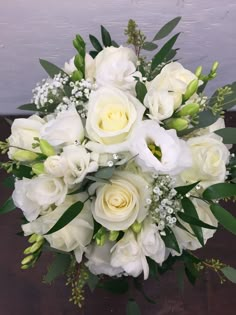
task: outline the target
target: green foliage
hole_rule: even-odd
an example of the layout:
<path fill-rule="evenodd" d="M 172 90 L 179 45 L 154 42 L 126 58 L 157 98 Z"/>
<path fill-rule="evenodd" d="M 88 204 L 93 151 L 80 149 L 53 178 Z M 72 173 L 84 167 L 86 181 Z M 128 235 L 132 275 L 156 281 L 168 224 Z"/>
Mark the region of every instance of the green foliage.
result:
<path fill-rule="evenodd" d="M 225 266 L 227 267 L 223 267 L 221 270 L 221 271 L 228 280 L 236 284 L 236 269 L 233 268 L 229 266 Z"/>
<path fill-rule="evenodd" d="M 112 293 L 117 294 L 123 294 L 127 292 L 128 292 L 129 288 L 129 284 L 127 278 L 119 278 L 115 279 L 112 279 L 101 281 L 98 283 L 97 287 L 104 289 Z"/>
<path fill-rule="evenodd" d="M 96 52 L 101 52 L 99 51 L 103 50 L 103 48 L 101 44 L 98 39 L 94 36 L 90 34 L 89 37 L 90 41 L 94 48 L 95 48 Z"/>
<path fill-rule="evenodd" d="M 188 193 L 199 184 L 199 181 L 192 184 L 183 186 L 174 187 L 176 188 L 175 189 L 177 192 L 179 194 L 183 196 L 184 196 Z"/>
<path fill-rule="evenodd" d="M 62 275 L 66 273 L 70 265 L 71 261 L 71 256 L 70 256 L 66 254 L 62 254 L 58 253 L 59 254 L 56 254 L 55 258 L 51 265 L 49 265 L 47 273 L 43 278 L 43 282 L 49 284 L 50 284 L 57 278 Z"/>
<path fill-rule="evenodd" d="M 100 280 L 98 276 L 95 275 L 88 270 L 88 275 L 87 284 L 91 292 L 93 292 L 96 288 Z"/>
<path fill-rule="evenodd" d="M 84 203 L 80 201 L 77 202 L 69 207 L 58 220 L 55 224 L 45 235 L 48 235 L 54 233 L 59 230 L 61 229 L 68 224 L 75 218 L 77 217 L 82 210 L 84 205 Z"/>
<path fill-rule="evenodd" d="M 101 26 L 101 34 L 103 43 L 105 47 L 107 47 L 112 46 L 112 42 L 110 33 L 107 30 L 102 24 Z"/>
<path fill-rule="evenodd" d="M 51 78 L 52 78 L 56 75 L 60 73 L 63 73 L 67 75 L 64 71 L 57 66 L 50 62 L 46 60 L 40 59 L 39 60 L 39 61 L 41 65 Z"/>
<path fill-rule="evenodd" d="M 134 278 L 133 280 L 134 286 L 138 292 L 139 291 L 141 293 L 148 303 L 152 304 L 156 304 L 156 302 L 154 300 L 147 296 L 146 292 L 145 294 L 145 289 L 143 288 L 143 284 L 140 282 L 138 278 Z"/>
<path fill-rule="evenodd" d="M 16 209 L 16 207 L 12 199 L 12 197 L 10 197 L 3 205 L 0 209 L 0 214 L 8 213 Z"/>
<path fill-rule="evenodd" d="M 25 104 L 18 107 L 18 109 L 22 110 L 31 111 L 36 111 L 38 110 L 36 106 L 36 104 L 32 103 L 27 103 L 29 104 Z"/>
<path fill-rule="evenodd" d="M 174 29 L 177 26 L 181 19 L 181 17 L 176 17 L 167 23 L 159 30 L 155 36 L 154 35 L 153 41 L 160 40 L 169 35 Z"/>
<path fill-rule="evenodd" d="M 231 197 L 236 196 L 236 184 L 228 183 L 219 183 L 208 187 L 203 193 L 203 198 L 207 200 L 222 199 Z"/>
<path fill-rule="evenodd" d="M 127 44 L 133 45 L 135 50 L 136 55 L 139 57 L 140 53 L 141 50 L 144 45 L 146 38 L 146 37 L 140 29 L 138 29 L 138 26 L 134 20 L 130 19 L 128 22 L 127 28 L 125 29 L 124 34 L 128 37 L 127 40 Z"/>
<path fill-rule="evenodd" d="M 199 219 L 196 218 L 183 212 L 178 212 L 178 217 L 185 222 L 191 224 L 189 225 L 194 225 L 198 227 L 202 227 L 208 229 L 217 229 L 217 227 L 207 224 Z"/>
<path fill-rule="evenodd" d="M 232 233 L 236 235 L 236 218 L 230 213 L 218 204 L 212 204 L 210 207 L 211 210 L 213 214 L 222 226 L 226 229 Z"/>
<path fill-rule="evenodd" d="M 236 144 L 236 128 L 228 127 L 226 128 L 221 129 L 214 131 L 214 132 L 223 138 L 223 143 L 228 144 Z"/>
<path fill-rule="evenodd" d="M 141 103 L 143 103 L 145 96 L 147 92 L 147 88 L 146 88 L 145 84 L 139 81 L 137 81 L 135 88 L 137 98 L 138 98 Z"/>
<path fill-rule="evenodd" d="M 142 49 L 149 51 L 152 51 L 158 48 L 158 45 L 152 42 L 144 42 L 143 47 L 142 45 Z"/>
<path fill-rule="evenodd" d="M 162 236 L 162 238 L 167 248 L 173 249 L 177 252 L 180 253 L 180 249 L 178 243 L 174 234 L 171 229 L 167 228 L 165 230 L 166 235 L 164 236 Z"/>
<path fill-rule="evenodd" d="M 113 167 L 105 167 L 101 168 L 95 173 L 95 177 L 98 178 L 106 180 L 109 180 L 112 176 L 116 168 L 114 167 L 116 166 L 111 166 Z"/>

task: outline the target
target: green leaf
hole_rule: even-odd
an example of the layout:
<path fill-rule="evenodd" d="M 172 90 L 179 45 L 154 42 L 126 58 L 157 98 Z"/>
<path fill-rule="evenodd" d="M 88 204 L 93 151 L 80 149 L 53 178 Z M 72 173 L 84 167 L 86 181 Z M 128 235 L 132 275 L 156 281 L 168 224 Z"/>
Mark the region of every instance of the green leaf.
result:
<path fill-rule="evenodd" d="M 158 45 L 152 42 L 145 42 L 143 45 L 142 49 L 149 51 L 153 51 L 153 50 L 157 49 Z"/>
<path fill-rule="evenodd" d="M 212 204 L 210 207 L 210 208 L 212 212 L 215 217 L 223 227 L 232 233 L 236 235 L 236 218 L 230 213 L 218 204 Z"/>
<path fill-rule="evenodd" d="M 142 104 L 143 102 L 143 101 L 147 92 L 147 88 L 146 88 L 145 84 L 139 81 L 137 81 L 135 88 L 137 97 Z"/>
<path fill-rule="evenodd" d="M 162 236 L 162 238 L 167 248 L 169 248 L 173 249 L 177 252 L 180 253 L 180 249 L 178 243 L 174 234 L 172 230 L 168 228 L 165 229 L 166 235 L 164 236 Z"/>
<path fill-rule="evenodd" d="M 183 198 L 181 201 L 183 209 L 184 209 L 185 213 L 197 219 L 199 219 L 198 214 L 194 205 L 191 200 L 187 198 Z M 192 230 L 202 246 L 204 246 L 204 240 L 203 235 L 202 228 L 193 224 L 190 224 Z"/>
<path fill-rule="evenodd" d="M 218 183 L 220 184 L 215 184 L 211 186 L 208 187 L 203 193 L 203 198 L 208 200 L 217 199 L 222 199 L 234 196 L 236 196 L 236 184 L 226 183 Z"/>
<path fill-rule="evenodd" d="M 95 58 L 97 56 L 98 52 L 96 51 L 90 51 L 89 53 L 92 58 Z"/>
<path fill-rule="evenodd" d="M 10 212 L 16 209 L 16 207 L 12 199 L 12 197 L 10 197 L 4 204 L 0 209 L 0 214 L 2 214 Z"/>
<path fill-rule="evenodd" d="M 171 49 L 167 56 L 166 55 L 165 62 L 168 62 L 172 60 L 176 55 L 179 49 Z"/>
<path fill-rule="evenodd" d="M 91 292 L 93 292 L 97 286 L 100 280 L 98 276 L 95 275 L 89 271 L 88 270 L 88 275 L 87 284 Z"/>
<path fill-rule="evenodd" d="M 233 283 L 235 283 L 236 285 L 236 269 L 233 268 L 229 266 L 225 266 L 227 267 L 223 267 L 221 270 L 221 271 L 227 279 Z"/>
<path fill-rule="evenodd" d="M 177 25 L 181 19 L 181 17 L 178 17 L 174 18 L 174 19 L 170 21 L 161 28 L 155 36 L 153 40 L 153 41 L 162 39 L 163 38 L 169 35 L 174 29 Z"/>
<path fill-rule="evenodd" d="M 207 229 L 217 229 L 217 227 L 207 224 L 199 219 L 196 219 L 196 218 L 186 214 L 187 213 L 179 212 L 177 214 L 179 218 L 183 220 L 185 222 L 189 223 L 189 224 L 197 226 L 206 228 Z"/>
<path fill-rule="evenodd" d="M 151 64 L 151 71 L 153 71 L 157 66 L 163 62 L 170 52 L 175 43 L 177 39 L 180 34 L 179 32 L 178 34 L 174 35 L 168 42 L 163 45 L 163 46 L 159 51 L 154 57 Z"/>
<path fill-rule="evenodd" d="M 177 270 L 176 277 L 177 275 L 177 281 L 178 287 L 182 295 L 184 292 L 184 280 L 185 270 L 183 266 L 180 266 Z"/>
<path fill-rule="evenodd" d="M 103 179 L 107 179 L 107 180 L 111 178 L 115 170 L 115 166 L 111 166 L 113 167 L 104 167 L 98 170 L 99 171 L 95 173 L 95 177 Z"/>
<path fill-rule="evenodd" d="M 143 296 L 147 301 L 148 302 L 151 304 L 156 304 L 156 303 L 153 299 L 149 298 L 145 292 L 145 289 L 143 288 L 143 284 L 140 282 L 138 278 L 133 278 L 134 286 Z"/>
<path fill-rule="evenodd" d="M 101 52 L 99 51 L 103 50 L 103 48 L 99 41 L 95 36 L 91 35 L 89 35 L 89 38 L 91 43 L 96 50 L 96 51 Z"/>
<path fill-rule="evenodd" d="M 185 263 L 185 272 L 188 279 L 191 284 L 194 285 L 196 282 L 197 278 L 199 275 L 199 271 L 198 271 L 193 263 Z"/>
<path fill-rule="evenodd" d="M 110 34 L 106 29 L 105 27 L 101 25 L 101 30 L 102 40 L 105 47 L 112 46 L 112 42 Z"/>
<path fill-rule="evenodd" d="M 99 283 L 98 286 L 100 288 L 102 288 L 106 290 L 115 294 L 122 294 L 126 293 L 129 289 L 129 284 L 126 278 L 121 278 L 117 279 L 113 279 L 104 281 Z"/>
<path fill-rule="evenodd" d="M 228 127 L 226 128 L 221 129 L 214 131 L 214 132 L 223 138 L 223 143 L 228 144 L 236 144 L 236 128 Z"/>
<path fill-rule="evenodd" d="M 31 111 L 38 111 L 37 106 L 36 108 L 36 104 L 32 103 L 28 103 L 30 104 L 25 104 L 18 107 L 18 109 L 22 110 Z"/>
<path fill-rule="evenodd" d="M 82 210 L 84 205 L 84 203 L 80 201 L 77 202 L 69 207 L 58 220 L 55 224 L 45 235 L 48 235 L 54 233 L 59 230 L 61 229 L 68 224 L 75 218 L 77 217 Z"/>
<path fill-rule="evenodd" d="M 127 302 L 126 315 L 141 315 L 141 313 L 140 309 L 138 305 L 133 299 L 129 299 L 128 304 Z"/>
<path fill-rule="evenodd" d="M 156 262 L 149 257 L 146 257 L 149 267 L 149 276 L 156 279 L 158 278 L 158 266 Z"/>
<path fill-rule="evenodd" d="M 14 174 L 18 179 L 27 178 L 31 179 L 33 177 L 32 172 L 32 171 L 31 167 L 25 166 L 26 165 L 21 165 L 18 167 L 15 166 L 13 169 L 12 174 Z"/>
<path fill-rule="evenodd" d="M 95 176 L 87 175 L 85 178 L 92 181 L 96 182 L 100 182 L 108 184 L 112 184 L 111 183 L 109 180 L 101 178 Z"/>
<path fill-rule="evenodd" d="M 48 61 L 41 59 L 39 59 L 41 65 L 51 78 L 52 78 L 56 75 L 60 73 L 65 73 L 64 71 L 55 65 Z"/>
<path fill-rule="evenodd" d="M 112 42 L 112 46 L 118 48 L 119 47 L 118 43 L 116 43 L 113 39 Z"/>
<path fill-rule="evenodd" d="M 48 268 L 48 272 L 47 273 L 43 278 L 43 282 L 49 284 L 51 284 L 55 279 L 64 274 L 68 269 L 70 265 L 71 261 L 71 256 L 69 255 L 60 254 L 56 254 L 55 260 L 52 263 Z"/>
<path fill-rule="evenodd" d="M 12 176 L 10 176 L 6 178 L 3 180 L 3 185 L 8 188 L 13 189 L 15 184 L 15 178 Z"/>
<path fill-rule="evenodd" d="M 183 196 L 184 196 L 189 192 L 197 185 L 198 185 L 199 181 L 192 184 L 183 186 L 181 186 L 175 187 L 175 189 L 177 192 L 179 194 Z"/>

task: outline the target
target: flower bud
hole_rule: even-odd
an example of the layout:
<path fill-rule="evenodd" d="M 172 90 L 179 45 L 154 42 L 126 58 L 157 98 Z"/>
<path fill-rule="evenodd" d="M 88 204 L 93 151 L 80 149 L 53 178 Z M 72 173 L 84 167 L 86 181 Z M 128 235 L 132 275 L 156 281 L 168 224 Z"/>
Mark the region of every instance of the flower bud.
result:
<path fill-rule="evenodd" d="M 119 231 L 110 231 L 109 236 L 109 240 L 112 241 L 116 241 L 116 239 L 117 239 L 119 235 Z"/>
<path fill-rule="evenodd" d="M 83 73 L 81 71 L 77 70 L 73 72 L 72 75 L 72 79 L 74 82 L 79 81 L 81 81 L 83 78 Z"/>
<path fill-rule="evenodd" d="M 54 149 L 46 140 L 42 139 L 41 139 L 39 143 L 40 145 L 40 149 L 43 154 L 47 156 L 51 156 L 56 155 L 56 153 Z"/>
<path fill-rule="evenodd" d="M 28 240 L 29 243 L 33 243 L 37 241 L 36 240 L 38 236 L 37 234 L 32 234 Z"/>
<path fill-rule="evenodd" d="M 191 81 L 188 85 L 186 89 L 186 91 L 183 97 L 184 101 L 188 100 L 193 94 L 197 91 L 199 82 L 198 79 L 195 79 Z"/>
<path fill-rule="evenodd" d="M 44 237 L 41 235 L 37 235 L 36 242 L 41 242 L 39 241 L 44 240 Z"/>
<path fill-rule="evenodd" d="M 188 121 L 186 119 L 182 118 L 171 118 L 166 124 L 166 126 L 170 129 L 175 129 L 177 131 L 181 131 L 187 128 L 188 126 Z"/>
<path fill-rule="evenodd" d="M 199 78 L 202 73 L 202 66 L 198 66 L 195 71 L 195 75 Z"/>
<path fill-rule="evenodd" d="M 31 247 L 31 249 L 30 253 L 32 254 L 38 251 L 42 246 L 44 241 L 42 239 L 42 241 L 34 243 Z"/>
<path fill-rule="evenodd" d="M 33 163 L 32 170 L 36 175 L 44 174 L 43 173 L 45 172 L 44 167 L 44 163 L 35 163 L 34 165 Z"/>
<path fill-rule="evenodd" d="M 176 113 L 178 117 L 185 116 L 192 116 L 198 113 L 199 112 L 199 108 L 200 108 L 199 104 L 195 103 L 191 103 L 193 104 L 188 104 L 184 106 Z"/>
<path fill-rule="evenodd" d="M 31 253 L 31 246 L 27 248 L 26 248 L 23 253 L 26 255 L 32 254 Z"/>
<path fill-rule="evenodd" d="M 105 243 L 106 239 L 106 235 L 104 234 L 102 235 L 99 236 L 101 237 L 97 237 L 96 240 L 96 244 L 99 246 L 103 246 Z"/>
<path fill-rule="evenodd" d="M 37 154 L 31 151 L 23 150 L 17 150 L 13 155 L 13 159 L 18 161 L 23 162 L 31 161 L 35 160 L 38 156 Z"/>
<path fill-rule="evenodd" d="M 32 255 L 30 255 L 26 257 L 22 260 L 21 264 L 23 265 L 26 265 L 33 261 L 34 260 L 34 256 Z"/>
<path fill-rule="evenodd" d="M 76 36 L 76 40 L 80 47 L 81 45 L 84 49 L 85 46 L 85 43 L 82 37 L 78 34 Z"/>
<path fill-rule="evenodd" d="M 21 268 L 23 270 L 29 269 L 31 267 L 28 265 L 22 265 Z"/>
<path fill-rule="evenodd" d="M 131 229 L 133 230 L 133 232 L 138 234 L 141 230 L 142 228 L 142 224 L 136 221 L 137 222 L 134 222 L 132 226 L 131 225 Z"/>
<path fill-rule="evenodd" d="M 219 62 L 217 61 L 215 61 L 212 66 L 211 71 L 211 72 L 215 73 L 217 71 L 219 64 Z"/>
<path fill-rule="evenodd" d="M 78 70 L 80 70 L 84 68 L 84 60 L 82 56 L 78 54 L 75 56 L 74 63 L 75 65 Z"/>

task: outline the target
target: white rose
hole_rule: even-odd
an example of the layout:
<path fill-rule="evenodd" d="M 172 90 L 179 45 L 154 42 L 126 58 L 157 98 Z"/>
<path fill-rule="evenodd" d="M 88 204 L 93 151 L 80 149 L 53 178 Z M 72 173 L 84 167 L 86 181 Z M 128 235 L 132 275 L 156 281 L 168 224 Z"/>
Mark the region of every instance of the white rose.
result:
<path fill-rule="evenodd" d="M 135 76 L 141 77 L 141 73 L 136 71 L 136 66 L 137 58 L 133 50 L 129 48 L 120 46 L 122 47 L 117 48 L 113 47 L 107 47 L 102 50 L 95 58 L 96 68 L 96 83 L 100 86 L 111 86 L 116 87 L 122 90 L 134 92 L 134 88 L 136 83 Z"/>
<path fill-rule="evenodd" d="M 140 245 L 145 256 L 147 256 L 154 260 L 156 263 L 161 264 L 165 259 L 165 245 L 161 237 L 160 236 L 159 231 L 156 224 L 152 223 L 151 219 L 146 219 L 144 222 L 142 229 L 138 236 L 138 242 Z"/>
<path fill-rule="evenodd" d="M 11 135 L 8 139 L 10 147 L 8 154 L 9 158 L 12 159 L 14 154 L 18 149 L 13 147 L 16 147 L 36 152 L 40 152 L 39 148 L 32 148 L 32 143 L 36 142 L 35 141 L 34 138 L 40 136 L 40 130 L 44 124 L 44 120 L 39 117 L 40 116 L 34 115 L 27 118 L 23 118 L 15 119 L 11 127 Z"/>
<path fill-rule="evenodd" d="M 183 67 L 180 63 L 176 62 L 172 62 L 164 66 L 159 75 L 156 76 L 148 85 L 148 90 L 153 89 L 159 91 L 163 90 L 168 92 L 174 99 L 174 109 L 178 108 L 182 102 L 182 95 L 185 94 L 188 84 L 193 80 L 197 78 L 193 73 Z"/>
<path fill-rule="evenodd" d="M 98 168 L 98 166 L 97 162 L 92 160 L 91 158 L 91 154 L 82 146 L 78 145 L 71 145 L 63 148 L 63 153 L 62 151 L 61 157 L 63 160 L 65 164 L 64 173 L 64 179 L 65 183 L 69 185 L 73 185 L 82 182 L 86 175 L 91 172 L 96 172 Z"/>
<path fill-rule="evenodd" d="M 66 166 L 66 162 L 61 156 L 55 155 L 56 156 L 51 156 L 46 159 L 44 163 L 45 172 L 53 176 L 58 177 L 63 177 L 65 170 Z"/>
<path fill-rule="evenodd" d="M 42 175 L 29 179 L 24 178 L 24 179 L 16 181 L 15 185 L 15 189 L 12 196 L 15 205 L 22 210 L 25 216 L 28 221 L 32 221 L 36 219 L 39 214 L 54 204 L 59 205 L 64 201 L 67 193 L 67 188 L 62 180 L 58 178 L 53 177 L 49 175 Z"/>
<path fill-rule="evenodd" d="M 182 181 L 186 183 L 193 183 L 201 180 L 201 185 L 205 188 L 215 183 L 224 182 L 226 174 L 226 165 L 228 161 L 230 153 L 226 147 L 222 142 L 222 138 L 215 134 L 210 134 L 192 138 L 187 141 L 192 153 L 193 166 L 180 174 Z"/>
<path fill-rule="evenodd" d="M 186 168 L 190 167 L 192 162 L 190 151 L 185 141 L 178 138 L 175 130 L 166 130 L 160 126 L 156 121 L 146 120 L 141 122 L 134 132 L 133 136 L 130 141 L 130 150 L 133 155 L 137 155 L 136 160 L 139 165 L 144 169 L 151 171 L 174 175 L 179 173 Z M 160 155 L 158 156 L 156 155 L 156 151 Z"/>
<path fill-rule="evenodd" d="M 137 241 L 133 232 L 128 230 L 120 241 L 118 241 L 112 250 L 111 263 L 112 267 L 121 268 L 129 275 L 134 277 L 138 277 L 143 271 L 144 274 L 144 279 L 147 279 L 149 274 L 149 267 L 145 256 L 142 251 L 140 246 Z"/>
<path fill-rule="evenodd" d="M 114 242 L 107 241 L 103 246 L 99 246 L 94 243 L 87 248 L 86 253 L 85 255 L 88 260 L 85 264 L 93 274 L 98 275 L 103 274 L 113 277 L 111 276 L 116 276 L 122 273 L 123 269 L 120 267 L 115 267 L 111 266 L 111 250 L 114 245 Z"/>
<path fill-rule="evenodd" d="M 145 206 L 145 201 L 149 196 L 148 183 L 140 176 L 131 173 L 129 172 L 121 171 L 115 173 L 113 177 L 110 180 L 112 184 L 96 183 L 90 186 L 91 195 L 96 191 L 96 196 L 92 204 L 92 212 L 96 221 L 108 229 L 114 231 L 125 230 L 137 220 L 139 222 L 143 221 L 147 214 L 147 209 Z"/>
<path fill-rule="evenodd" d="M 59 112 L 56 117 L 52 119 L 44 125 L 41 131 L 41 137 L 49 142 L 53 146 L 67 145 L 72 144 L 76 141 L 82 142 L 84 135 L 84 130 L 81 119 L 74 105 L 72 105 L 65 111 Z"/>
<path fill-rule="evenodd" d="M 95 62 L 93 58 L 87 53 L 86 52 L 85 59 L 85 79 L 88 79 L 93 80 L 93 79 L 95 75 Z M 74 64 L 74 58 L 76 57 L 74 57 L 69 60 L 69 62 L 64 63 L 64 71 L 69 75 L 71 75 L 74 71 L 78 70 L 77 69 Z"/>
<path fill-rule="evenodd" d="M 189 224 L 180 220 L 182 225 L 186 227 L 186 228 L 190 233 L 182 229 L 175 225 L 172 229 L 174 233 L 180 248 L 181 253 L 183 249 L 194 250 L 195 250 L 202 247 L 202 246 L 198 240 L 193 234 L 193 232 Z M 201 200 L 194 199 L 193 202 L 197 211 L 199 219 L 205 223 L 216 227 L 218 226 L 218 222 L 212 213 L 208 205 L 208 204 Z M 214 234 L 217 231 L 214 229 L 210 229 L 202 228 L 204 243 L 205 245 L 207 241 L 207 240 L 211 238 Z M 172 253 L 175 254 L 180 255 L 175 252 Z"/>
<path fill-rule="evenodd" d="M 91 94 L 88 106 L 88 111 L 86 125 L 88 136 L 92 141 L 87 144 L 88 149 L 101 153 L 107 152 L 110 153 L 114 153 L 122 151 L 127 151 L 128 147 L 127 141 L 133 129 L 140 120 L 141 122 L 145 108 L 138 100 L 130 95 L 124 93 L 115 88 L 105 87 L 91 93 Z"/>
<path fill-rule="evenodd" d="M 90 202 L 86 201 L 82 210 L 77 217 L 74 218 L 71 222 L 61 229 L 54 233 L 44 236 L 45 238 L 53 248 L 67 252 L 76 251 L 77 257 L 78 262 L 80 262 L 85 248 L 91 241 L 93 233 L 93 220 L 90 209 Z M 70 206 L 78 201 L 83 201 L 87 198 L 87 194 L 84 193 L 71 196 L 67 196 L 65 200 L 61 205 L 56 208 L 51 212 L 45 215 L 41 216 L 33 222 L 23 225 L 22 228 L 26 236 L 34 233 L 42 235 L 48 232 L 55 224 L 58 220 L 65 212 Z"/>
<path fill-rule="evenodd" d="M 167 91 L 165 90 L 161 90 L 159 91 L 154 89 L 150 89 L 147 93 L 144 99 L 144 105 L 148 108 L 149 108 L 150 115 L 148 116 L 152 119 L 155 119 L 159 121 L 166 119 L 172 116 L 172 115 L 174 111 L 174 99 L 172 95 Z"/>

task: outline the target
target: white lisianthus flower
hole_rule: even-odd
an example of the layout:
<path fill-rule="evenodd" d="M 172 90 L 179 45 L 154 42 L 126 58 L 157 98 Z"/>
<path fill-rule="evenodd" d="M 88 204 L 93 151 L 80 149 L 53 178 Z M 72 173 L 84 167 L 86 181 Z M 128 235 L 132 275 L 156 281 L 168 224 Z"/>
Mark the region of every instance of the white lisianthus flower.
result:
<path fill-rule="evenodd" d="M 8 150 L 8 155 L 10 159 L 13 159 L 14 154 L 19 150 L 19 148 L 24 149 L 31 151 L 37 152 L 41 152 L 39 148 L 32 148 L 32 144 L 35 143 L 34 137 L 40 137 L 40 131 L 44 123 L 45 123 L 43 119 L 36 115 L 34 115 L 27 118 L 21 118 L 15 119 L 11 127 L 11 134 L 9 138 L 8 139 L 10 147 L 9 152 Z M 17 149 L 13 147 L 19 147 Z"/>
<path fill-rule="evenodd" d="M 77 217 L 76 217 L 69 223 L 61 229 L 51 234 L 43 236 L 49 242 L 50 246 L 56 249 L 68 252 L 75 250 L 76 257 L 78 262 L 81 262 L 83 253 L 86 247 L 91 241 L 93 233 L 93 220 L 90 209 L 90 202 L 86 201 L 82 210 Z M 35 233 L 41 235 L 47 233 L 55 224 L 58 220 L 65 212 L 69 207 L 78 201 L 85 201 L 87 198 L 87 194 L 85 193 L 75 195 L 66 197 L 65 201 L 51 212 L 45 215 L 41 216 L 33 222 L 26 224 L 22 225 L 25 236 Z"/>
<path fill-rule="evenodd" d="M 159 91 L 163 90 L 168 92 L 174 99 L 174 109 L 178 108 L 182 102 L 182 95 L 185 94 L 188 84 L 193 80 L 198 78 L 192 72 L 184 68 L 180 63 L 176 62 L 172 62 L 163 67 L 163 68 L 159 74 L 148 84 L 148 90 L 153 89 Z"/>
<path fill-rule="evenodd" d="M 107 47 L 102 50 L 95 58 L 96 68 L 96 83 L 100 86 L 110 86 L 118 88 L 125 91 L 134 92 L 134 88 L 136 83 L 135 77 L 141 77 L 141 73 L 136 70 L 137 57 L 132 49 L 125 47 L 120 46 L 119 48 L 113 47 Z"/>
<path fill-rule="evenodd" d="M 46 173 L 56 177 L 63 177 L 64 175 L 65 169 L 67 165 L 65 159 L 58 155 L 53 155 L 55 156 L 50 156 L 45 160 L 44 164 L 44 168 Z"/>
<path fill-rule="evenodd" d="M 137 99 L 113 87 L 105 87 L 91 93 L 91 94 L 88 106 L 88 111 L 86 125 L 86 129 L 89 139 L 91 140 L 86 146 L 89 150 L 101 153 L 107 152 L 108 153 L 115 153 L 123 151 L 127 151 L 129 146 L 127 141 L 136 124 L 141 121 L 145 108 Z"/>
<path fill-rule="evenodd" d="M 90 188 L 91 195 L 96 191 L 96 196 L 92 204 L 92 212 L 96 221 L 111 231 L 127 230 L 135 221 L 142 222 L 147 215 L 146 200 L 149 196 L 148 183 L 140 176 L 124 171 L 115 172 L 115 173 L 110 180 L 112 184 L 96 183 L 92 184 Z"/>
<path fill-rule="evenodd" d="M 85 59 L 85 79 L 90 79 L 91 81 L 94 79 L 95 73 L 95 62 L 93 58 L 87 53 L 86 52 Z M 75 57 L 74 57 L 69 60 L 69 61 L 64 64 L 64 71 L 69 75 L 70 75 L 75 71 L 78 69 L 75 67 L 74 60 Z"/>
<path fill-rule="evenodd" d="M 154 224 L 149 218 L 145 220 L 141 231 L 138 235 L 138 243 L 140 244 L 142 251 L 144 255 L 149 257 L 159 264 L 162 264 L 165 259 L 166 255 L 165 245 L 159 233 L 159 231 L 156 224 Z"/>
<path fill-rule="evenodd" d="M 198 240 L 193 234 L 193 232 L 189 224 L 179 219 L 181 223 L 190 233 L 182 229 L 175 225 L 172 229 L 174 233 L 180 248 L 181 252 L 186 249 L 189 250 L 195 250 L 202 247 L 202 246 Z M 217 227 L 218 226 L 218 222 L 212 213 L 208 205 L 208 204 L 203 201 L 198 199 L 194 199 L 193 202 L 197 211 L 199 219 L 207 224 Z M 214 234 L 217 231 L 214 229 L 210 229 L 202 228 L 204 243 L 205 245 L 208 240 L 208 239 L 212 238 Z M 179 253 L 175 253 L 177 252 L 171 250 L 173 255 L 179 255 Z"/>
<path fill-rule="evenodd" d="M 67 187 L 62 179 L 56 178 L 49 175 L 42 175 L 29 179 L 25 178 L 21 180 L 17 180 L 15 183 L 15 189 L 12 196 L 15 205 L 23 211 L 24 215 L 28 221 L 32 221 L 36 219 L 40 213 L 47 209 L 52 205 L 59 205 L 64 202 L 67 192 Z"/>
<path fill-rule="evenodd" d="M 94 243 L 89 246 L 86 250 L 86 251 L 85 255 L 88 260 L 85 264 L 89 269 L 91 273 L 95 274 L 96 275 L 104 274 L 113 277 L 111 276 L 116 276 L 122 273 L 123 273 L 123 269 L 120 267 L 113 267 L 111 264 L 111 250 L 113 247 L 115 243 L 113 242 L 107 241 L 103 246 L 99 246 Z"/>
<path fill-rule="evenodd" d="M 224 182 L 226 174 L 226 165 L 229 159 L 230 153 L 226 146 L 223 143 L 221 137 L 215 134 L 206 135 L 190 138 L 187 142 L 191 150 L 193 163 L 192 167 L 183 171 L 180 175 L 181 180 L 185 183 L 193 183 L 201 180 L 201 185 L 205 188 L 213 184 L 217 183 Z"/>
<path fill-rule="evenodd" d="M 85 177 L 88 173 L 95 172 L 97 171 L 98 167 L 98 166 L 97 162 L 91 159 L 91 153 L 88 152 L 83 146 L 79 145 L 71 145 L 63 148 L 63 153 L 62 151 L 61 157 L 64 161 L 65 165 L 64 174 L 64 180 L 66 184 L 70 186 L 82 182 Z"/>
<path fill-rule="evenodd" d="M 174 175 L 179 173 L 185 169 L 191 166 L 192 160 L 190 151 L 185 141 L 178 138 L 175 130 L 166 130 L 160 126 L 156 121 L 146 120 L 141 122 L 137 128 L 136 128 L 132 138 L 130 141 L 130 151 L 135 155 L 137 155 L 136 160 L 139 165 L 145 170 L 153 171 L 159 173 L 163 173 L 167 174 Z M 159 151 L 159 158 L 155 156 L 152 147 Z"/>
<path fill-rule="evenodd" d="M 149 116 L 152 120 L 153 119 L 160 121 L 168 118 L 171 117 L 174 111 L 174 97 L 166 90 L 161 90 L 159 91 L 154 89 L 150 89 L 147 93 L 144 99 L 144 105 L 148 108 L 150 113 Z"/>
<path fill-rule="evenodd" d="M 149 273 L 149 267 L 145 256 L 142 251 L 140 246 L 135 237 L 135 234 L 130 230 L 128 230 L 120 241 L 118 241 L 112 250 L 111 263 L 112 266 L 117 268 L 121 267 L 127 274 L 134 277 L 138 277 L 143 271 L 144 274 L 144 279 L 147 280 Z"/>
<path fill-rule="evenodd" d="M 80 117 L 76 110 L 75 105 L 70 105 L 68 109 L 64 111 L 58 113 L 57 116 L 46 123 L 41 130 L 41 137 L 47 141 L 53 146 L 67 145 L 72 144 L 76 141 L 82 142 L 84 135 L 84 130 L 82 122 Z"/>

